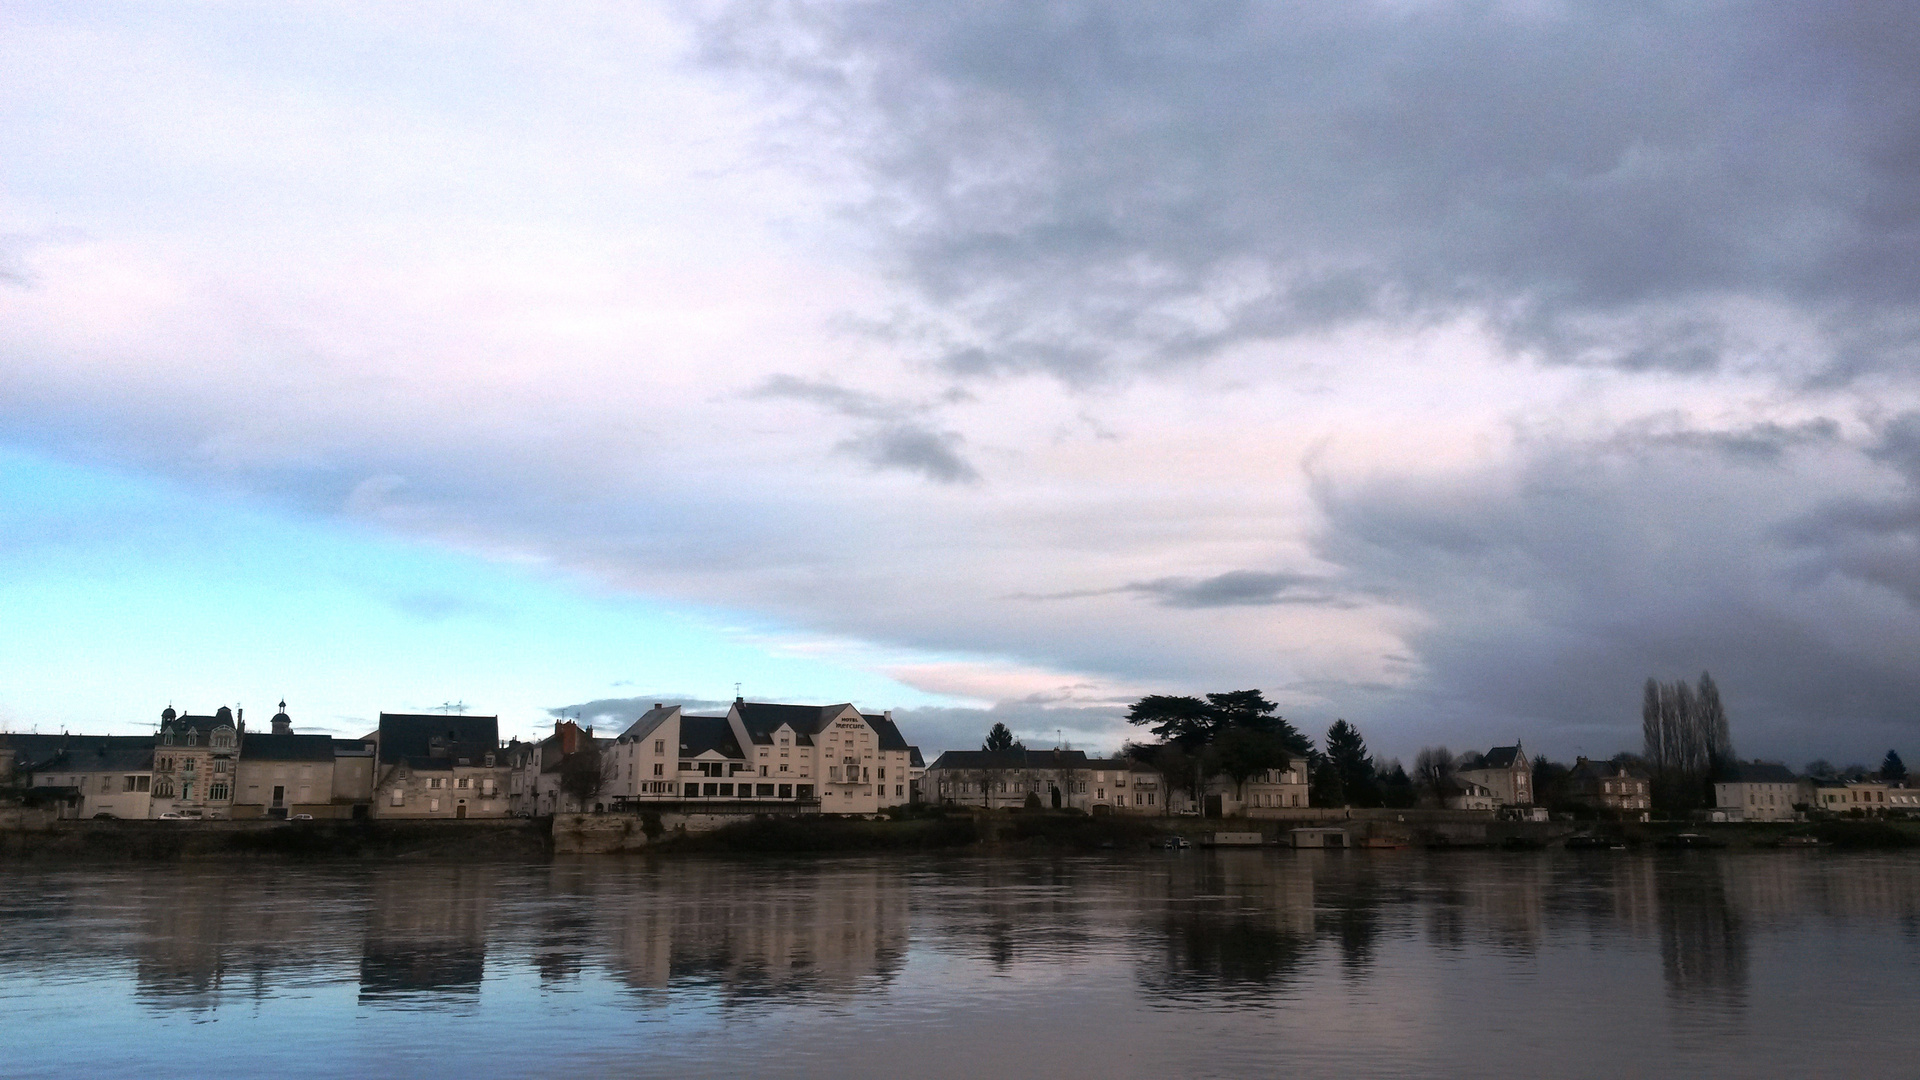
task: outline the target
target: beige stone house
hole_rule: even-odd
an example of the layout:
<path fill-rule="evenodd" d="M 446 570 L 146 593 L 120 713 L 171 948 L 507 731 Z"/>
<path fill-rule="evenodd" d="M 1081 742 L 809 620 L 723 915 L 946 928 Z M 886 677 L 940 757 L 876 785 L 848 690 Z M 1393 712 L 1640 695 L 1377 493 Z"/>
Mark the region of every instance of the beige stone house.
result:
<path fill-rule="evenodd" d="M 147 818 L 150 813 L 150 793 L 155 742 L 151 736 L 0 735 L 0 761 L 14 780 L 50 795 L 62 818 L 90 818 L 102 815 L 118 818 Z"/>
<path fill-rule="evenodd" d="M 1518 740 L 1514 745 L 1494 747 L 1484 754 L 1473 754 L 1455 770 L 1455 775 L 1464 781 L 1488 790 L 1497 806 L 1533 806 L 1532 764 Z"/>
<path fill-rule="evenodd" d="M 613 806 L 692 801 L 710 803 L 727 801 L 814 808 L 823 813 L 870 814 L 911 800 L 914 748 L 906 743 L 889 713 L 867 715 L 851 704 L 821 706 L 750 702 L 737 698 L 724 716 L 689 715 L 678 705 L 657 704 L 637 719 L 602 752 L 608 773 L 604 792 Z"/>
<path fill-rule="evenodd" d="M 1026 807 L 1031 796 L 1043 808 L 1072 808 L 1094 813 L 1121 812 L 1158 815 L 1169 812 L 1166 785 L 1159 773 L 1146 764 L 1126 759 L 1090 759 L 1081 751 L 1059 749 L 1037 750 L 1018 748 L 1006 751 L 946 751 L 928 767 L 924 782 L 932 800 L 953 805 L 972 805 L 999 810 Z"/>
<path fill-rule="evenodd" d="M 234 710 L 222 705 L 212 716 L 181 715 L 169 707 L 163 710 L 160 728 L 155 740 L 149 810 L 156 817 L 171 813 L 186 817 L 219 818 L 229 816 L 234 794 L 239 746 L 239 720 Z"/>
<path fill-rule="evenodd" d="M 1644 816 L 1651 808 L 1650 779 L 1617 763 L 1595 761 L 1579 756 L 1566 778 L 1571 799 L 1598 810 Z"/>
<path fill-rule="evenodd" d="M 426 714 L 382 714 L 378 730 L 367 738 L 378 746 L 372 812 L 378 818 L 498 818 L 507 816 L 506 782 L 510 771 L 498 741 L 498 717 Z"/>
<path fill-rule="evenodd" d="M 1714 784 L 1715 808 L 1732 821 L 1772 821 L 1793 820 L 1796 816 L 1795 804 L 1807 802 L 1806 793 L 1810 791 L 1792 771 L 1782 764 L 1755 761 L 1731 765 Z"/>

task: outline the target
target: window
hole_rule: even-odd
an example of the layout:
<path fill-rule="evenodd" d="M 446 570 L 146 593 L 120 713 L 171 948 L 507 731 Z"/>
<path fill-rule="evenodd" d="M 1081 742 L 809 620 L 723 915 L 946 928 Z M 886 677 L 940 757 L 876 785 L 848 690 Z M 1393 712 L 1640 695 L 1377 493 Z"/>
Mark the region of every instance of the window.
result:
<path fill-rule="evenodd" d="M 495 755 L 492 753 L 486 753 L 483 759 L 485 767 L 490 768 L 495 767 Z"/>
<path fill-rule="evenodd" d="M 703 785 L 703 795 L 706 797 L 716 797 L 718 793 L 718 789 L 719 785 L 715 783 L 707 783 Z"/>
<path fill-rule="evenodd" d="M 180 798 L 184 800 L 192 800 L 192 781 L 182 782 Z"/>
<path fill-rule="evenodd" d="M 895 784 L 895 797 L 901 797 L 904 795 L 904 785 Z"/>
<path fill-rule="evenodd" d="M 162 739 L 163 745 L 173 745 L 174 741 L 174 735 L 170 730 L 163 733 Z"/>
<path fill-rule="evenodd" d="M 469 778 L 464 777 L 457 779 L 456 787 L 460 789 L 468 789 L 470 785 Z"/>
<path fill-rule="evenodd" d="M 437 812 L 440 807 L 440 800 L 436 798 L 430 799 L 428 808 L 430 812 Z"/>
<path fill-rule="evenodd" d="M 481 794 L 485 796 L 492 796 L 495 792 L 495 780 L 492 778 L 482 778 L 480 786 Z"/>
<path fill-rule="evenodd" d="M 777 797 L 783 799 L 793 798 L 793 786 L 789 784 L 781 784 L 777 785 L 778 793 Z"/>
<path fill-rule="evenodd" d="M 664 763 L 654 763 L 653 768 L 653 774 L 656 778 L 664 775 Z"/>
<path fill-rule="evenodd" d="M 404 806 L 404 791 L 398 788 L 391 790 L 390 801 L 390 805 L 396 807 Z"/>
<path fill-rule="evenodd" d="M 723 783 L 718 785 L 719 790 L 717 794 L 722 797 L 732 797 L 734 793 L 734 789 L 735 785 L 731 783 Z M 743 788 L 748 785 L 742 785 Z"/>
<path fill-rule="evenodd" d="M 189 729 L 187 733 L 187 745 L 192 746 L 197 745 L 197 730 Z"/>
<path fill-rule="evenodd" d="M 195 771 L 197 759 L 193 758 L 187 758 L 183 763 L 182 772 L 191 773 Z"/>
<path fill-rule="evenodd" d="M 884 781 L 886 778 L 886 771 L 885 766 L 879 766 L 877 772 L 877 779 Z"/>
<path fill-rule="evenodd" d="M 442 779 L 437 777 L 430 779 L 429 784 L 430 789 L 439 790 L 442 786 Z"/>
<path fill-rule="evenodd" d="M 665 750 L 665 739 L 657 739 L 654 741 L 653 752 L 656 754 L 664 754 Z"/>
<path fill-rule="evenodd" d="M 224 800 L 228 798 L 228 785 L 220 782 L 215 782 L 210 785 L 209 792 L 209 798 L 213 800 Z"/>
<path fill-rule="evenodd" d="M 694 764 L 689 761 L 681 761 L 679 764 L 679 771 L 686 772 L 694 771 Z"/>
<path fill-rule="evenodd" d="M 686 797 L 697 797 L 699 793 L 699 784 L 689 782 L 684 785 L 684 793 Z"/>
<path fill-rule="evenodd" d="M 785 773 L 789 771 L 789 766 L 784 763 L 779 766 L 779 772 Z"/>
<path fill-rule="evenodd" d="M 223 775 L 227 773 L 228 763 L 225 759 L 217 759 L 213 762 L 215 775 Z"/>

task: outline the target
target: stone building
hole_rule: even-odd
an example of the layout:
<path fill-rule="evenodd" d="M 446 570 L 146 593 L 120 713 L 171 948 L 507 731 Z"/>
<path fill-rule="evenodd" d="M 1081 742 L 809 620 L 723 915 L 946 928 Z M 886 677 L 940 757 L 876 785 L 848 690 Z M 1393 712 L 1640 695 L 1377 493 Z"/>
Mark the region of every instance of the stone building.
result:
<path fill-rule="evenodd" d="M 1077 809 L 1089 812 L 1122 812 L 1158 815 L 1169 812 L 1165 782 L 1158 772 L 1146 764 L 1128 759 L 1089 759 L 1083 751 L 1059 749 L 1033 750 L 1018 747 L 1004 751 L 946 751 L 927 768 L 924 783 L 931 799 L 947 804 L 1009 810 L 1029 805 L 1030 796 L 1043 808 Z"/>
<path fill-rule="evenodd" d="M 607 775 L 603 793 L 615 807 L 688 800 L 727 800 L 813 809 L 826 813 L 868 814 L 910 801 L 914 748 L 907 744 L 889 714 L 865 714 L 851 704 L 821 706 L 750 702 L 737 697 L 725 716 L 687 715 L 680 706 L 657 704 L 637 719 L 602 752 Z"/>
<path fill-rule="evenodd" d="M 1611 762 L 1598 762 L 1579 756 L 1565 779 L 1570 799 L 1598 810 L 1642 817 L 1651 811 L 1650 779 L 1636 770 Z"/>
<path fill-rule="evenodd" d="M 1757 761 L 1731 764 L 1714 783 L 1715 808 L 1732 821 L 1770 821 L 1793 820 L 1797 815 L 1795 803 L 1806 804 L 1810 785 L 1803 790 L 1802 780 L 1784 765 Z"/>
<path fill-rule="evenodd" d="M 498 742 L 498 717 L 426 714 L 382 714 L 378 730 L 367 738 L 377 744 L 372 812 L 376 818 L 457 818 L 502 817 L 507 815 L 506 783 L 510 770 Z"/>
<path fill-rule="evenodd" d="M 228 817 L 234 796 L 239 748 L 238 725 L 241 721 L 233 710 L 223 705 L 211 716 L 181 715 L 170 706 L 162 712 L 159 733 L 155 735 L 150 810 L 155 817 L 170 813 L 186 817 Z"/>
<path fill-rule="evenodd" d="M 0 735 L 0 771 L 10 776 L 9 782 L 36 789 L 36 793 L 53 802 L 62 818 L 90 818 L 103 815 L 118 818 L 147 818 L 150 813 L 150 794 L 155 743 L 151 736 Z"/>
<path fill-rule="evenodd" d="M 235 765 L 237 779 L 231 814 L 236 818 L 287 817 L 302 814 L 317 818 L 350 817 L 351 806 L 336 806 L 334 799 L 335 741 L 327 735 L 295 735 L 283 700 L 268 733 L 240 731 L 240 751 Z"/>
<path fill-rule="evenodd" d="M 1532 764 L 1519 742 L 1511 746 L 1492 747 L 1486 754 L 1472 754 L 1456 768 L 1455 774 L 1459 779 L 1487 790 L 1498 806 L 1532 806 L 1534 801 L 1532 786 Z"/>

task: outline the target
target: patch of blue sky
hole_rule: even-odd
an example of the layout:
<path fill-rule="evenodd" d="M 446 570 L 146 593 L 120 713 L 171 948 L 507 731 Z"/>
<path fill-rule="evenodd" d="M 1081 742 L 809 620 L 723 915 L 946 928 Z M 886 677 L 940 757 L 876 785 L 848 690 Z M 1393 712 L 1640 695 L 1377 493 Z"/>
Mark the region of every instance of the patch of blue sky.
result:
<path fill-rule="evenodd" d="M 165 704 L 201 711 L 236 703 L 262 723 L 283 696 L 299 730 L 357 736 L 369 729 L 380 711 L 430 710 L 450 701 L 502 717 L 502 735 L 533 733 L 552 721 L 547 710 L 580 701 L 634 697 L 725 699 L 738 681 L 758 700 L 854 701 L 867 708 L 911 707 L 943 700 L 836 658 L 781 646 L 804 635 L 747 616 L 616 594 L 526 564 L 509 564 L 381 534 L 356 523 L 300 515 L 188 490 L 156 480 L 0 448 L 0 723 L 13 730 L 133 733 L 148 730 Z"/>

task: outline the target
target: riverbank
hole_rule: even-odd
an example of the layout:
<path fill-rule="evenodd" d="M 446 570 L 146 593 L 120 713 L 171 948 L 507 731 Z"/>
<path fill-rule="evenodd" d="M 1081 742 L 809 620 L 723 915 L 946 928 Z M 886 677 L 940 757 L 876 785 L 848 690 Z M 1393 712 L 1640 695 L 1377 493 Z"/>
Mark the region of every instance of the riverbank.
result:
<path fill-rule="evenodd" d="M 1199 847 L 1217 831 L 1259 836 L 1263 847 L 1284 846 L 1297 821 L 1177 818 L 1095 817 L 1073 814 L 958 811 L 877 820 L 812 816 L 715 818 L 638 814 L 564 815 L 553 819 L 464 821 L 43 821 L 30 828 L 0 828 L 0 861 L 87 860 L 152 862 L 243 859 L 490 860 L 544 862 L 556 855 L 778 854 L 964 851 L 983 853 L 1142 851 L 1178 836 Z M 1660 849 L 1684 832 L 1699 836 L 1694 846 L 1738 851 L 1775 849 L 1791 837 L 1833 850 L 1888 850 L 1920 846 L 1920 823 L 1836 820 L 1811 823 L 1542 823 L 1465 819 L 1456 814 L 1408 812 L 1390 817 L 1328 818 L 1321 823 L 1344 829 L 1349 847 L 1459 851 L 1553 849 L 1577 831 L 1617 840 L 1630 848 Z"/>

